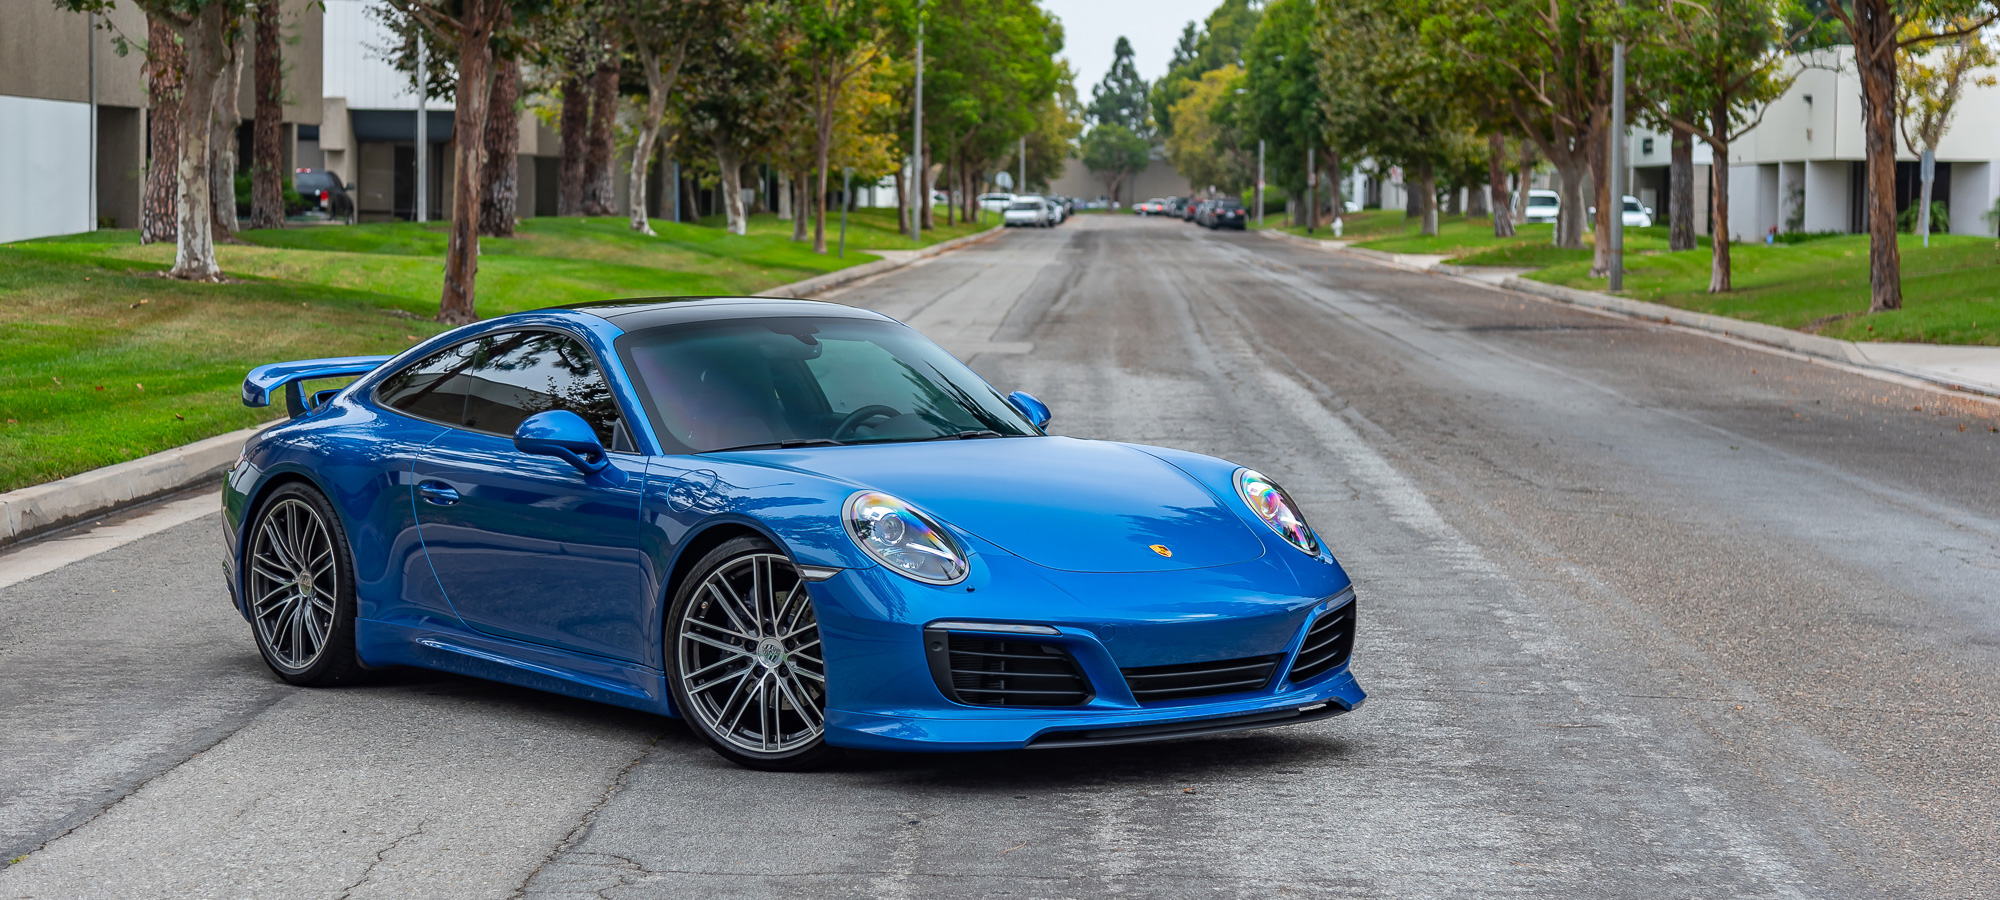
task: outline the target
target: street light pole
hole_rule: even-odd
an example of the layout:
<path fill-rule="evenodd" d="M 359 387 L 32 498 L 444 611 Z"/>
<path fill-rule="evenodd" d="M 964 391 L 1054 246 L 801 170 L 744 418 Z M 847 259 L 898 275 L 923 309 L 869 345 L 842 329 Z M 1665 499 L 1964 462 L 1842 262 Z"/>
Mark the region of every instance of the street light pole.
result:
<path fill-rule="evenodd" d="M 1019 145 L 1019 172 L 1020 172 L 1018 184 L 1022 192 L 1026 193 L 1027 183 L 1026 175 L 1025 134 L 1020 138 Z"/>
<path fill-rule="evenodd" d="M 1599 214 L 1609 216 L 1610 257 L 1609 290 L 1622 291 L 1624 277 L 1623 254 L 1624 246 L 1623 221 L 1627 143 L 1625 132 L 1625 98 L 1626 46 L 1620 40 L 1613 45 L 1612 100 L 1610 136 L 1611 143 L 1609 180 L 1612 188 L 1609 209 L 1601 210 Z"/>
<path fill-rule="evenodd" d="M 918 0 L 917 8 L 918 16 L 916 38 L 913 126 L 913 139 L 911 149 L 912 193 L 910 205 L 912 240 L 921 244 L 921 212 L 923 208 L 919 204 L 928 202 L 928 188 L 925 182 L 922 151 L 923 139 L 923 79 L 924 41 L 922 12 L 924 0 Z"/>
<path fill-rule="evenodd" d="M 416 111 L 415 130 L 416 152 L 415 156 L 416 174 L 414 219 L 419 223 L 427 220 L 427 122 L 426 97 L 428 88 L 427 75 L 426 50 L 420 28 L 416 34 Z"/>

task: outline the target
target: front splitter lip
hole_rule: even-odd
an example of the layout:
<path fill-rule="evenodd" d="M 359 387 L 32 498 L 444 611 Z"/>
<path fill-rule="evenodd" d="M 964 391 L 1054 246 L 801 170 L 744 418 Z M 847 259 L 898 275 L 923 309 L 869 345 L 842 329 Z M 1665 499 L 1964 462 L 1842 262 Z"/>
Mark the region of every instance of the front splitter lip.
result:
<path fill-rule="evenodd" d="M 1299 723 L 1333 715 L 1317 709 L 1301 715 L 1260 721 L 1242 719 L 1260 713 L 1295 712 L 1318 703 L 1339 707 L 1338 713 L 1361 707 L 1366 696 L 1350 672 L 1344 669 L 1323 681 L 1306 688 L 1215 703 L 1091 712 L 1035 711 L 1001 717 L 975 707 L 921 710 L 898 714 L 827 710 L 827 742 L 841 747 L 908 752 L 960 752 L 1131 743 Z M 1148 729 L 1150 733 L 1107 734 L 1122 729 Z M 1083 736 L 1083 732 L 1100 733 L 1095 737 Z M 1077 732 L 1073 740 L 1062 737 Z"/>

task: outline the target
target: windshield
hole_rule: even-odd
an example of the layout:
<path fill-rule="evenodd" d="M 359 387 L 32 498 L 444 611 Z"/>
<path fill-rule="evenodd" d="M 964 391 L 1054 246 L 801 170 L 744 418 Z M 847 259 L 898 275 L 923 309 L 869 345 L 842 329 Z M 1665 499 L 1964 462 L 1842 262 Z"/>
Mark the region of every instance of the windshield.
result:
<path fill-rule="evenodd" d="M 1037 430 L 979 376 L 931 341 L 898 322 L 846 318 L 780 317 L 656 327 L 622 336 L 616 345 L 667 454 L 823 443 L 872 443 L 963 436 L 987 437 L 1037 434 Z"/>

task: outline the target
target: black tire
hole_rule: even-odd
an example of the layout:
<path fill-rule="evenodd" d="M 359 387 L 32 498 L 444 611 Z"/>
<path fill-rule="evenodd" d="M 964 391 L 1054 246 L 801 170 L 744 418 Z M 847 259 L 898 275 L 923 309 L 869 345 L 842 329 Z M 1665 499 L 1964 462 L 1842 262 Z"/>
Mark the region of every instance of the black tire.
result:
<path fill-rule="evenodd" d="M 339 518 L 322 493 L 305 483 L 290 483 L 277 488 L 260 503 L 245 536 L 241 584 L 254 640 L 265 662 L 280 678 L 294 685 L 320 687 L 356 682 L 367 674 L 355 648 L 354 558 Z"/>
<path fill-rule="evenodd" d="M 706 553 L 676 588 L 663 629 L 667 682 L 680 718 L 718 754 L 742 767 L 765 771 L 804 771 L 819 768 L 839 758 L 842 752 L 825 741 L 826 668 L 809 591 L 790 560 L 775 546 L 760 537 L 743 536 L 728 541 Z M 759 577 L 769 596 L 744 608 L 741 593 L 756 590 Z M 774 734 L 778 745 L 769 751 L 750 746 L 753 731 L 768 747 Z M 744 726 L 743 717 L 757 703 L 758 724 Z M 796 644 L 787 643 L 787 634 L 796 634 Z"/>

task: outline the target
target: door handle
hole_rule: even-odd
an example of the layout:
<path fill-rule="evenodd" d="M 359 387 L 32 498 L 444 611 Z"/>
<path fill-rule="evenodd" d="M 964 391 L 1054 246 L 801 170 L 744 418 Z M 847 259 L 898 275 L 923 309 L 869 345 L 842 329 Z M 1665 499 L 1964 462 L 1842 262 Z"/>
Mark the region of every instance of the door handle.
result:
<path fill-rule="evenodd" d="M 437 481 L 423 481 L 417 487 L 418 492 L 427 502 L 441 506 L 448 506 L 457 503 L 460 499 L 459 492 L 447 484 Z"/>

